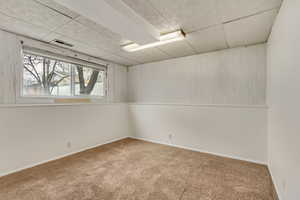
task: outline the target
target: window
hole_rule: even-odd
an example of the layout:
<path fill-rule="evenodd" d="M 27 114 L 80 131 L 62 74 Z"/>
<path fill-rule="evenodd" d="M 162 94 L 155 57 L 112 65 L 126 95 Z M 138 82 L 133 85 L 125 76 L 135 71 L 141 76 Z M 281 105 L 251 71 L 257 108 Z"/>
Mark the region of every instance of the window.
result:
<path fill-rule="evenodd" d="M 75 75 L 74 88 L 75 86 L 75 95 L 86 95 L 101 96 L 105 96 L 104 86 L 105 78 L 105 72 L 103 71 L 95 70 L 93 69 L 80 66 L 76 66 Z"/>
<path fill-rule="evenodd" d="M 27 97 L 64 97 L 68 98 L 81 97 L 106 97 L 106 68 L 96 65 L 92 67 L 86 65 L 81 62 L 75 63 L 73 59 L 71 63 L 64 59 L 56 59 L 52 57 L 41 56 L 41 55 L 25 52 L 23 55 L 23 73 L 22 96 Z"/>

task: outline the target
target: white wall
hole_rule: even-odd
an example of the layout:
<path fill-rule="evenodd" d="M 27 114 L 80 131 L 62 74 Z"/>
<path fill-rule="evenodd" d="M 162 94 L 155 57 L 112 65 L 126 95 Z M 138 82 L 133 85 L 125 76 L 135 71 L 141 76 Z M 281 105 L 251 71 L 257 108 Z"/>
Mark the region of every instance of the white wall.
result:
<path fill-rule="evenodd" d="M 216 52 L 174 59 L 130 67 L 128 76 L 129 84 L 129 102 L 166 103 L 211 104 L 217 104 L 252 105 L 265 105 L 266 73 L 266 49 L 264 44 L 260 45 L 230 49 Z"/>
<path fill-rule="evenodd" d="M 267 129 L 266 108 L 254 107 L 207 106 L 185 105 L 172 105 L 130 104 L 129 109 L 131 127 L 135 136 L 139 138 L 190 148 L 204 152 L 208 152 L 235 158 L 262 163 L 266 163 L 267 157 Z M 170 140 L 169 134 L 173 135 Z"/>
<path fill-rule="evenodd" d="M 109 75 L 109 85 L 108 83 L 109 91 L 109 97 L 108 97 L 110 102 L 127 102 L 127 67 L 115 64 L 111 64 L 109 70 L 109 72 L 112 72 Z"/>
<path fill-rule="evenodd" d="M 164 61 L 130 67 L 128 76 L 129 96 L 130 104 L 129 109 L 131 128 L 136 137 L 167 143 L 169 142 L 169 134 L 173 134 L 173 144 L 199 150 L 262 163 L 267 163 L 267 123 L 267 110 L 265 104 L 266 74 L 266 51 L 265 44 L 243 47 Z"/>
<path fill-rule="evenodd" d="M 129 135 L 128 126 L 128 108 L 127 104 L 121 104 L 85 105 L 57 106 L 10 107 L 0 107 L 0 156 L 1 160 L 0 169 L 0 176 L 16 170 L 65 155 L 69 153 L 74 152 L 110 141 L 124 137 Z M 68 148 L 67 143 L 71 141 L 71 148 Z"/>
<path fill-rule="evenodd" d="M 21 61 L 20 57 L 21 53 L 20 48 L 20 44 L 17 39 L 17 36 L 12 34 L 7 33 L 0 30 L 0 44 L 1 42 L 0 49 L 0 104 L 6 104 L 15 103 L 16 99 L 16 89 L 15 74 L 15 70 L 17 66 L 21 66 Z M 15 59 L 18 58 L 19 56 L 19 59 Z"/>
<path fill-rule="evenodd" d="M 300 196 L 299 184 L 300 186 L 300 133 L 299 135 L 300 125 L 299 121 L 300 111 L 299 105 L 300 99 L 300 11 L 300 0 L 284 0 L 268 43 L 268 69 L 269 73 L 268 95 L 269 113 L 268 117 L 269 121 L 269 134 L 268 138 L 269 144 L 269 166 L 275 183 L 281 200 L 298 200 Z"/>
<path fill-rule="evenodd" d="M 124 103 L 111 103 L 114 102 L 124 102 L 126 98 L 127 68 L 116 64 L 110 63 L 109 102 L 104 104 L 78 105 L 16 105 L 16 97 L 18 84 L 16 72 L 18 68 L 22 68 L 21 47 L 19 39 L 16 35 L 0 31 L 0 132 L 0 176 L 24 168 L 74 152 L 78 151 L 113 140 L 125 137 L 130 134 L 128 127 L 128 105 Z M 72 143 L 69 149 L 67 143 Z"/>

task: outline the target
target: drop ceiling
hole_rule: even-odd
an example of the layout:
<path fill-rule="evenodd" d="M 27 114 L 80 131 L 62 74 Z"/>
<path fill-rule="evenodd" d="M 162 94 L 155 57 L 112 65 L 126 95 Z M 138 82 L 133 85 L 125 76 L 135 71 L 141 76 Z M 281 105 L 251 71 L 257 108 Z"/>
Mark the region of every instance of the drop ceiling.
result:
<path fill-rule="evenodd" d="M 273 24 L 281 4 L 282 0 L 123 0 L 123 2 L 137 14 L 151 24 L 161 33 L 182 29 L 187 35 L 185 40 L 168 44 L 158 47 L 135 52 L 126 52 L 121 49 L 120 44 L 124 44 L 127 39 L 76 13 L 64 7 L 52 0 L 0 0 L 0 28 L 8 31 L 27 36 L 48 42 L 58 39 L 74 45 L 71 49 L 120 64 L 127 65 L 134 65 L 213 51 L 223 49 L 266 42 L 269 36 Z M 111 1 L 122 1 L 120 0 L 108 0 Z"/>

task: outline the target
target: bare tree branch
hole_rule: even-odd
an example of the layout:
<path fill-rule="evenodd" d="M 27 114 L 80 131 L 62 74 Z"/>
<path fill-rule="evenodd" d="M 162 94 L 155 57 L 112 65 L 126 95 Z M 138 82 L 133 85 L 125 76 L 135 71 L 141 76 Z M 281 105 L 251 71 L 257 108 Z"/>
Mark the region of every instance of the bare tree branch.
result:
<path fill-rule="evenodd" d="M 64 79 L 69 77 L 69 75 L 67 75 L 63 77 L 52 85 L 51 92 L 51 94 L 53 90 L 57 85 L 58 87 L 58 84 L 64 80 Z"/>
<path fill-rule="evenodd" d="M 55 73 L 57 62 L 56 60 L 53 66 L 53 68 L 49 75 L 48 80 L 50 83 Z"/>
<path fill-rule="evenodd" d="M 60 82 L 64 80 L 64 79 L 69 77 L 69 75 L 67 75 L 63 77 L 59 80 L 55 82 L 54 87 L 56 87 Z"/>
<path fill-rule="evenodd" d="M 35 79 L 41 84 L 41 83 L 38 77 L 30 70 L 24 65 L 24 67 L 28 72 L 32 74 Z"/>
<path fill-rule="evenodd" d="M 37 77 L 38 77 L 39 81 L 39 83 L 41 83 L 41 79 L 35 67 L 35 66 L 32 61 L 32 57 L 30 56 L 29 55 L 29 59 L 28 59 L 31 66 L 35 72 Z"/>

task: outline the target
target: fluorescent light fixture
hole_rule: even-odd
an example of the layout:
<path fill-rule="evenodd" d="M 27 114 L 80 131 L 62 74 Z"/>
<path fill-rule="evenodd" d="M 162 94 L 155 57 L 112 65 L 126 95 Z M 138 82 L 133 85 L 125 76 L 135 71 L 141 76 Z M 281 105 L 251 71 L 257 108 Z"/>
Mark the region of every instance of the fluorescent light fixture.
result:
<path fill-rule="evenodd" d="M 158 46 L 182 40 L 185 38 L 185 35 L 183 31 L 182 30 L 178 30 L 178 31 L 173 32 L 161 35 L 158 42 L 151 43 L 144 45 L 140 45 L 136 43 L 132 43 L 128 44 L 122 46 L 123 50 L 130 52 L 132 52 L 144 49 Z"/>

